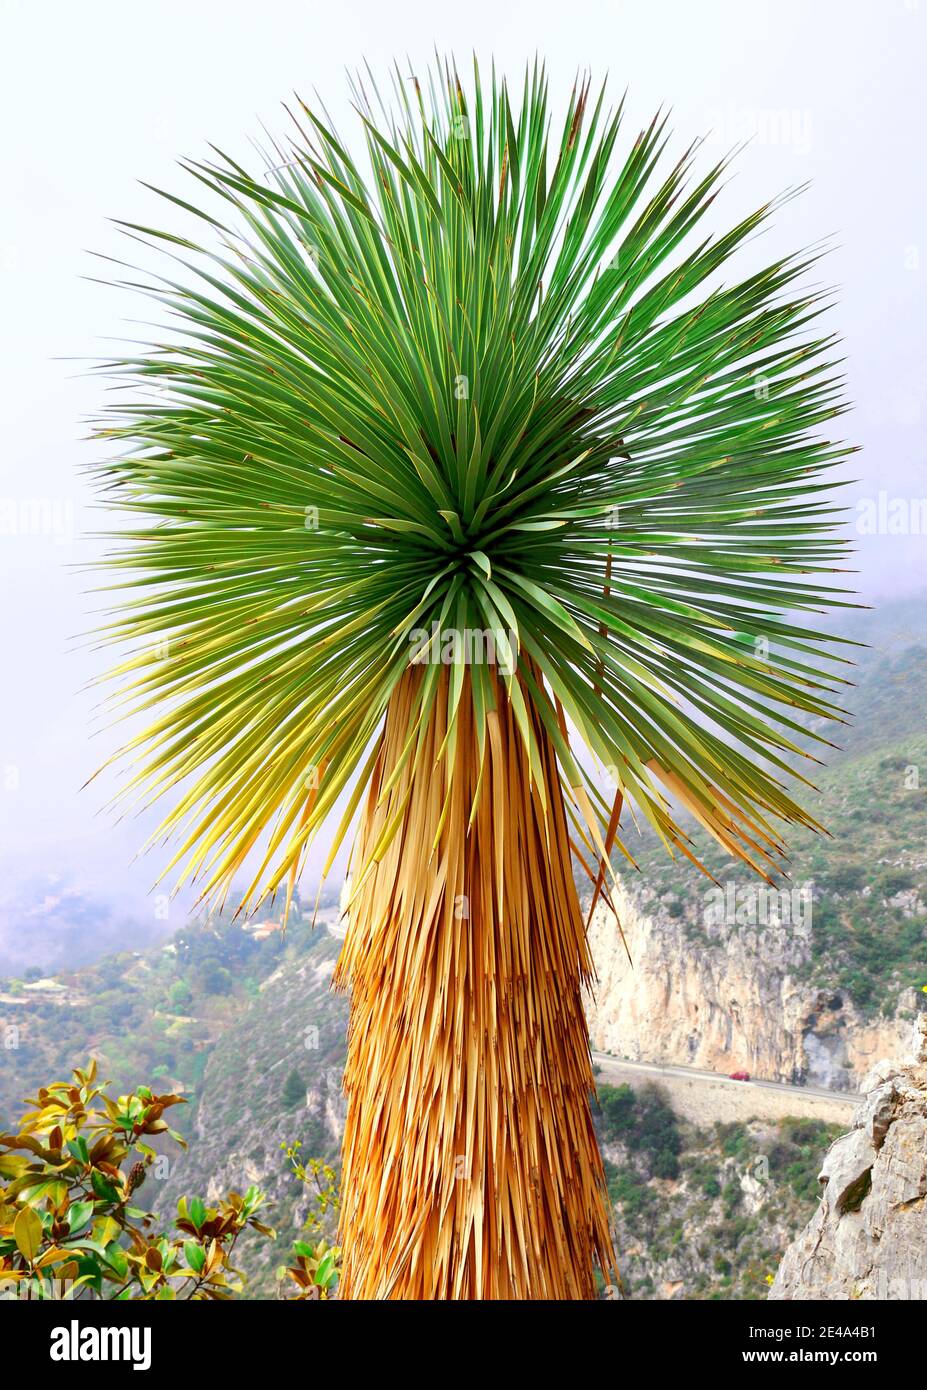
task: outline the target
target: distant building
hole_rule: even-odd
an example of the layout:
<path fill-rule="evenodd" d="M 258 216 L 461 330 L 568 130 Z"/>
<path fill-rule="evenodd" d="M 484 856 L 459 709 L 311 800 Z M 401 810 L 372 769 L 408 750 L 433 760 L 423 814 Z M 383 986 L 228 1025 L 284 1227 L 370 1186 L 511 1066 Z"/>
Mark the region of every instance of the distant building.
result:
<path fill-rule="evenodd" d="M 258 941 L 266 939 L 273 934 L 283 929 L 283 924 L 280 922 L 264 921 L 266 922 L 254 923 L 246 922 L 242 924 L 242 929 L 252 936 L 253 939 Z"/>

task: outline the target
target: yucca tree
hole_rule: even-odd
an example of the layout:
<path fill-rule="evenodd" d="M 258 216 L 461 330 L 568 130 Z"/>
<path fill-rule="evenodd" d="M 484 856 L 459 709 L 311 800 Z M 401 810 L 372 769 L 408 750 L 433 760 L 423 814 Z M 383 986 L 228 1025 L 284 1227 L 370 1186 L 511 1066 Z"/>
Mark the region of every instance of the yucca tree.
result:
<path fill-rule="evenodd" d="M 397 73 L 386 105 L 368 75 L 352 84 L 367 159 L 352 156 L 325 115 L 297 105 L 292 141 L 255 174 L 224 154 L 184 165 L 206 201 L 164 195 L 195 219 L 193 239 L 132 225 L 128 232 L 167 251 L 174 265 L 144 285 L 172 315 L 169 338 L 106 366 L 124 386 L 101 433 L 118 445 L 98 472 L 108 501 L 130 516 L 110 563 L 124 592 L 103 637 L 132 647 L 118 674 L 123 713 L 156 707 L 155 722 L 120 751 L 136 761 L 122 795 L 170 803 L 156 837 L 180 841 L 168 867 L 219 902 L 238 881 L 243 912 L 279 892 L 287 904 L 318 831 L 331 830 L 326 872 L 356 821 L 347 934 L 336 981 L 351 991 L 344 1171 L 342 1297 L 590 1298 L 597 1263 L 609 1278 L 614 1265 L 603 1176 L 589 1110 L 593 1081 L 580 992 L 592 975 L 573 857 L 608 900 L 614 854 L 634 862 L 622 818 L 647 822 L 671 853 L 694 858 L 684 811 L 755 872 L 772 877 L 782 863 L 782 826 L 816 824 L 790 793 L 807 726 L 837 714 L 826 639 L 805 619 L 842 593 L 821 580 L 842 553 L 825 479 L 847 448 L 821 434 L 841 407 L 831 337 L 818 328 L 822 294 L 797 285 L 818 251 L 779 259 L 741 279 L 724 277 L 729 259 L 778 206 L 769 202 L 721 235 L 703 229 L 727 161 L 693 175 L 697 145 L 664 168 L 665 117 L 626 139 L 624 114 L 575 87 L 559 129 L 551 127 L 544 71 L 528 69 L 519 99 L 503 84 L 438 63 L 424 86 Z"/>

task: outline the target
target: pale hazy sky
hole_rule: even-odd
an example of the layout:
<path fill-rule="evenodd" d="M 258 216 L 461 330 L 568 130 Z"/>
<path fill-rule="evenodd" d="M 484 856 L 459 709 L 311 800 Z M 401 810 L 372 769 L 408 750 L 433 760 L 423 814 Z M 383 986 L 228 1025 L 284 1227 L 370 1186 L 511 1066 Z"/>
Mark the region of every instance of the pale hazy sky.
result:
<path fill-rule="evenodd" d="M 3 459 L 0 499 L 19 517 L 30 500 L 46 504 L 38 534 L 0 534 L 4 671 L 0 731 L 0 902 L 41 868 L 81 887 L 117 890 L 128 913 L 141 911 L 158 863 L 154 855 L 129 866 L 145 825 L 96 816 L 103 795 L 77 789 L 113 744 L 114 735 L 91 738 L 94 695 L 80 691 L 101 661 L 69 640 L 90 624 L 92 603 L 69 567 L 92 558 L 96 544 L 80 534 L 98 523 L 78 467 L 91 458 L 82 423 L 101 404 L 101 385 L 61 358 L 100 356 L 109 338 L 134 334 L 130 321 L 150 313 L 142 299 L 80 279 L 101 273 L 86 249 L 125 256 L 126 246 L 105 218 L 164 222 L 166 207 L 137 183 L 140 179 L 186 193 L 176 157 L 204 154 L 207 139 L 249 158 L 247 137 L 286 127 L 280 101 L 317 88 L 344 136 L 352 130 L 344 71 L 366 59 L 379 72 L 395 57 L 425 66 L 435 47 L 468 63 L 471 50 L 513 75 L 537 52 L 548 64 L 554 105 L 566 100 L 577 67 L 610 74 L 616 96 L 629 85 L 629 132 L 668 102 L 680 144 L 714 129 L 711 155 L 755 132 L 722 205 L 728 222 L 772 193 L 810 179 L 811 190 L 787 208 L 762 246 L 762 258 L 832 235 L 836 245 L 820 277 L 839 286 L 841 302 L 830 323 L 844 335 L 850 396 L 857 404 L 841 431 L 862 444 L 848 501 L 885 493 L 887 502 L 927 496 L 923 473 L 927 383 L 924 153 L 926 0 L 826 0 L 822 3 L 665 2 L 467 0 L 458 4 L 265 1 L 258 3 L 35 3 L 0 0 L 4 64 L 0 289 L 3 329 Z M 867 598 L 910 592 L 925 585 L 924 535 L 882 535 L 860 540 L 861 587 Z"/>

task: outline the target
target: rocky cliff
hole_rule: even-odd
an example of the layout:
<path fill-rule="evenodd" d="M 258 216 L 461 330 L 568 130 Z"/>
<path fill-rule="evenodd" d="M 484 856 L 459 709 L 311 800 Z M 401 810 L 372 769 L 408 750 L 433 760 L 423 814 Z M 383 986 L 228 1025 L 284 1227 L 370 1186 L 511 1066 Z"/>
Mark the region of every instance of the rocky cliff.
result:
<path fill-rule="evenodd" d="M 718 887 L 680 858 L 673 862 L 645 826 L 639 835 L 626 816 L 621 833 L 642 872 L 623 866 L 625 887 L 617 906 L 634 965 L 630 966 L 612 915 L 600 908 L 591 925 L 591 943 L 599 979 L 588 1008 L 594 1047 L 631 1059 L 695 1066 L 725 1072 L 743 1067 L 760 1077 L 854 1091 L 879 1057 L 902 1055 L 913 1017 L 927 1002 L 927 749 L 923 713 L 927 687 L 927 649 L 910 641 L 922 620 L 901 610 L 876 614 L 854 635 L 871 646 L 855 651 L 854 723 L 840 732 L 841 751 L 827 750 L 828 766 L 814 772 L 819 794 L 808 794 L 808 804 L 831 837 L 800 829 L 789 835 L 791 880 L 766 895 L 694 825 L 691 847 L 714 876 Z"/>
<path fill-rule="evenodd" d="M 818 1176 L 823 1190 L 819 1208 L 803 1233 L 787 1248 L 769 1295 L 776 1300 L 818 1299 L 927 1300 L 927 1021 L 921 1016 L 916 1027 L 914 1051 L 905 1064 L 880 1063 L 864 1081 L 865 1097 L 857 1112 L 854 1128 L 831 1145 Z"/>
<path fill-rule="evenodd" d="M 811 928 L 800 921 L 751 927 L 734 922 L 709 924 L 692 914 L 671 916 L 672 901 L 623 891 L 615 902 L 631 958 L 630 963 L 612 912 L 599 906 L 590 925 L 590 942 L 599 981 L 586 1000 L 592 1047 L 629 1059 L 690 1066 L 725 1073 L 742 1067 L 761 1078 L 854 1090 L 877 1058 L 901 1052 L 918 1002 L 914 989 L 904 991 L 892 1016 L 864 1017 L 846 992 L 820 988 L 809 976 Z"/>

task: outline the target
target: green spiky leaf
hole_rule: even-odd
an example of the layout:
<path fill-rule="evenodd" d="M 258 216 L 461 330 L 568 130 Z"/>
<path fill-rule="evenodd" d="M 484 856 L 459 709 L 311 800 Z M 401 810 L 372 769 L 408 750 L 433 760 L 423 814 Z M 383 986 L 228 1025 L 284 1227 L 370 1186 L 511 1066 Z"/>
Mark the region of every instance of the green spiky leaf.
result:
<path fill-rule="evenodd" d="M 97 467 L 106 500 L 126 516 L 109 568 L 122 599 L 101 635 L 132 653 L 118 668 L 120 715 L 152 710 L 154 722 L 121 749 L 133 766 L 123 796 L 168 804 L 155 840 L 173 834 L 181 876 L 220 896 L 247 864 L 246 903 L 294 882 L 314 837 L 354 783 L 334 841 L 341 842 L 373 764 L 370 748 L 409 660 L 448 660 L 451 729 L 461 698 L 473 699 L 481 747 L 493 698 L 484 663 L 498 660 L 522 731 L 525 701 L 534 701 L 556 747 L 566 781 L 607 831 L 611 809 L 567 744 L 573 729 L 670 846 L 685 844 L 673 804 L 682 804 L 761 873 L 778 862 L 780 822 L 815 823 L 787 789 L 803 719 L 839 716 L 826 643 L 809 615 L 843 599 L 826 581 L 844 551 L 826 479 L 848 450 L 828 433 L 843 404 L 832 335 L 821 327 L 822 296 L 801 283 L 817 253 L 786 256 L 738 278 L 734 255 L 778 208 L 770 202 L 720 234 L 703 221 L 720 188 L 726 161 L 697 171 L 697 149 L 670 156 L 665 118 L 630 133 L 626 113 L 574 89 L 555 139 L 544 71 L 528 69 L 521 97 L 442 65 L 413 99 L 404 81 L 391 116 L 356 86 L 365 161 L 316 113 L 300 108 L 293 141 L 252 174 L 221 153 L 185 165 L 198 193 L 162 195 L 193 219 L 189 236 L 126 228 L 166 253 L 164 272 L 146 287 L 171 316 L 172 336 L 105 368 L 124 386 L 100 432 L 117 450 Z M 410 725 L 408 757 L 440 683 L 425 676 Z M 456 633 L 489 635 L 476 656 L 448 640 Z"/>

